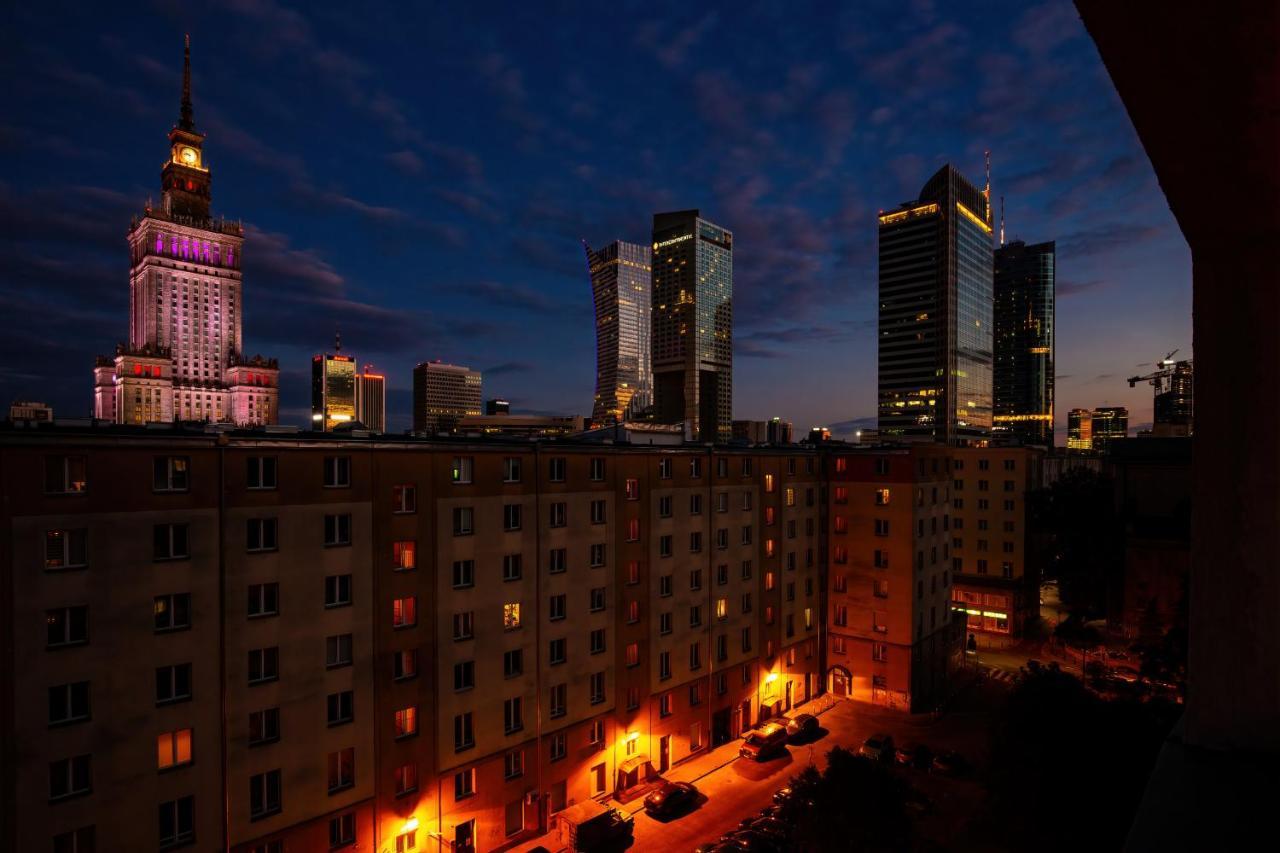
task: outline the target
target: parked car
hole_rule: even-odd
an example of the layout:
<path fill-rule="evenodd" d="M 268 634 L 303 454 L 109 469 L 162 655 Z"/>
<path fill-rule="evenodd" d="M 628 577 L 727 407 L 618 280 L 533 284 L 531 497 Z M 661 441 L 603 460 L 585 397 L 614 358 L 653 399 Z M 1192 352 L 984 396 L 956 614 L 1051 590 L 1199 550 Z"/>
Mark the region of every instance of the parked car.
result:
<path fill-rule="evenodd" d="M 932 764 L 933 753 L 927 746 L 913 743 L 906 743 L 894 749 L 894 760 L 897 765 L 922 770 L 928 770 Z"/>
<path fill-rule="evenodd" d="M 794 789 L 789 785 L 778 790 L 773 796 L 774 803 L 779 807 L 785 807 L 798 797 Z"/>
<path fill-rule="evenodd" d="M 892 761 L 894 754 L 894 742 L 890 735 L 879 733 L 866 739 L 859 750 L 859 754 L 870 759 L 884 761 Z"/>
<path fill-rule="evenodd" d="M 784 841 L 754 830 L 737 830 L 722 837 L 721 841 L 747 853 L 777 853 L 784 849 Z"/>
<path fill-rule="evenodd" d="M 786 725 L 787 736 L 794 741 L 807 739 L 816 735 L 819 729 L 819 722 L 816 716 L 802 712 L 790 718 Z"/>
<path fill-rule="evenodd" d="M 773 721 L 764 723 L 756 729 L 748 733 L 740 750 L 740 756 L 756 761 L 765 761 L 786 753 L 787 730 L 786 726 L 779 722 Z"/>
<path fill-rule="evenodd" d="M 963 775 L 969 771 L 969 763 L 960 753 L 948 750 L 940 752 L 933 757 L 932 770 L 944 775 L 955 776 Z"/>
<path fill-rule="evenodd" d="M 680 812 L 690 807 L 697 801 L 698 791 L 693 784 L 686 782 L 672 782 L 664 780 L 644 798 L 643 805 L 648 814 L 658 816 L 665 816 Z"/>
<path fill-rule="evenodd" d="M 745 829 L 760 833 L 784 841 L 789 837 L 791 829 L 787 824 L 777 818 L 767 817 L 761 817 L 753 820 Z"/>

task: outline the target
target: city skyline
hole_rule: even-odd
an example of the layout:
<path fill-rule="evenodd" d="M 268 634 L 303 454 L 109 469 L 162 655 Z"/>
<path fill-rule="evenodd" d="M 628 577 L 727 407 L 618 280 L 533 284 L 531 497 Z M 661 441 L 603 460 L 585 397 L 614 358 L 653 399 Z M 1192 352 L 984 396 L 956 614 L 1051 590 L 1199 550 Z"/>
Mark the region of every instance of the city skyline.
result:
<path fill-rule="evenodd" d="M 33 58 L 15 113 L 26 117 L 2 137 L 17 168 L 1 187 L 5 209 L 34 209 L 38 215 L 9 236 L 4 290 L 10 369 L 0 376 L 0 388 L 12 398 L 47 397 L 61 415 L 87 414 L 84 360 L 123 336 L 120 305 L 128 298 L 124 226 L 150 194 L 157 156 L 145 143 L 174 121 L 181 31 L 193 32 L 194 101 L 220 185 L 214 213 L 246 221 L 247 341 L 281 357 L 281 422 L 304 424 L 309 416 L 306 364 L 341 316 L 355 349 L 388 369 L 388 428 L 407 428 L 412 364 L 434 358 L 477 365 L 518 410 L 587 414 L 591 406 L 593 343 L 578 240 L 636 239 L 654 211 L 696 205 L 737 234 L 734 417 L 760 419 L 780 415 L 804 427 L 822 423 L 842 435 L 874 420 L 875 214 L 885 199 L 906 198 L 943 161 L 980 175 L 982 150 L 993 149 L 992 194 L 1006 198 L 1008 236 L 1059 241 L 1059 444 L 1069 408 L 1126 404 L 1137 427 L 1152 418 L 1149 388 L 1128 389 L 1122 378 L 1156 354 L 1189 345 L 1189 260 L 1119 103 L 1071 7 L 1053 4 L 1027 17 L 1004 14 L 996 24 L 1001 50 L 978 66 L 984 82 L 976 113 L 960 112 L 952 76 L 975 52 L 980 22 L 919 14 L 899 22 L 876 10 L 839 17 L 830 35 L 799 34 L 789 47 L 831 37 L 837 49 L 818 65 L 787 56 L 791 94 L 763 84 L 761 68 L 737 67 L 717 41 L 760 39 L 768 19 L 672 18 L 664 33 L 648 27 L 625 47 L 665 75 L 693 75 L 718 95 L 674 102 L 690 136 L 722 143 L 725 156 L 679 169 L 664 168 L 675 143 L 616 133 L 587 119 L 603 108 L 586 83 L 606 60 L 594 49 L 561 66 L 537 59 L 515 16 L 479 48 L 441 53 L 440 67 L 481 71 L 456 91 L 406 89 L 393 64 L 374 70 L 364 25 L 342 36 L 329 11 L 308 18 L 274 5 L 237 5 L 225 30 L 167 14 L 136 22 L 142 37 L 70 31 L 42 39 L 38 10 L 18 13 L 36 36 L 20 48 Z M 424 119 L 463 95 L 499 108 L 493 122 L 526 126 L 500 146 L 479 145 L 479 118 L 445 128 Z M 279 75 L 291 52 L 317 49 L 305 70 L 319 94 L 285 123 L 289 74 L 265 90 L 237 74 Z M 933 103 L 898 89 L 890 72 L 911 66 L 911 51 L 936 43 L 947 47 L 927 90 Z M 56 104 L 42 118 L 29 108 L 58 81 L 93 138 L 69 138 Z M 348 157 L 350 141 L 312 132 L 349 114 L 370 114 L 365 147 L 378 157 Z M 855 27 L 893 29 L 902 48 L 849 58 Z M 19 322 L 52 300 L 80 307 L 90 287 L 96 302 L 56 316 L 45 337 Z M 282 47 L 256 41 L 249 29 L 270 14 L 298 24 Z M 907 115 L 958 119 L 945 134 L 909 136 Z M 476 262 L 477 232 L 502 234 L 488 267 Z M 799 134 L 824 128 L 825 153 L 792 145 Z M 1032 95 L 1009 86 L 1018 67 L 1042 85 Z M 751 153 L 732 146 L 735 126 L 758 139 Z M 352 79 L 367 80 L 378 97 L 357 99 L 349 88 Z M 114 111 L 95 106 L 94 93 L 121 92 Z M 609 115 L 615 125 L 642 121 L 649 107 L 641 103 L 634 116 Z M 610 67 L 604 84 L 634 86 L 628 75 Z M 1112 212 L 1117 193 L 1134 196 L 1123 217 Z M 551 156 L 557 132 L 579 142 Z M 59 152 L 57 178 L 47 179 L 49 152 Z M 226 61 L 232 50 L 244 52 L 243 72 Z M 104 49 L 126 62 L 97 62 Z M 1142 327 L 1124 323 L 1142 307 Z M 415 210 L 406 194 L 431 200 Z"/>

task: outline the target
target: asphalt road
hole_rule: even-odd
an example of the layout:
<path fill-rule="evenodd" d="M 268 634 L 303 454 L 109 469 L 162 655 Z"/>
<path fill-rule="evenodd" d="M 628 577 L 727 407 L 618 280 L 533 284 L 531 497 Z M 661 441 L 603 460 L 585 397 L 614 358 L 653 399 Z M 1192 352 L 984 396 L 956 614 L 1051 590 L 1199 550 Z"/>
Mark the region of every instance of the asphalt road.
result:
<path fill-rule="evenodd" d="M 696 809 L 673 819 L 658 820 L 641 811 L 636 812 L 633 851 L 688 851 L 737 827 L 743 817 L 754 815 L 771 802 L 773 793 L 806 765 L 825 766 L 827 751 L 837 745 L 855 749 L 870 735 L 881 732 L 892 734 L 896 742 L 918 742 L 936 749 L 956 749 L 973 761 L 981 763 L 986 734 L 986 716 L 980 713 L 953 714 L 938 718 L 911 715 L 866 704 L 841 701 L 821 716 L 822 736 L 811 744 L 789 747 L 789 755 L 761 763 L 738 759 L 694 781 L 702 795 Z M 920 828 L 925 836 L 952 833 L 973 811 L 983 794 L 975 782 L 902 770 L 934 802 L 934 809 L 923 819 Z M 736 742 L 720 748 L 737 750 Z M 682 778 L 673 772 L 669 778 Z"/>

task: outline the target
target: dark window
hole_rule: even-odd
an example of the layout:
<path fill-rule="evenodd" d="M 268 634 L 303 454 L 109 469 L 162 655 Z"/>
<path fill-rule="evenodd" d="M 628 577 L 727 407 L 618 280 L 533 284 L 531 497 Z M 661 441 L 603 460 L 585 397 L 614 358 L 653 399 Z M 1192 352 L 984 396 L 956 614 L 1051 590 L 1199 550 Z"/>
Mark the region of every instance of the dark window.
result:
<path fill-rule="evenodd" d="M 48 721 L 50 725 L 56 725 L 87 720 L 90 718 L 89 681 L 83 681 L 53 686 L 48 689 L 49 705 L 49 714 Z"/>
<path fill-rule="evenodd" d="M 161 803 L 159 807 L 159 843 L 161 851 L 193 843 L 195 839 L 194 820 L 194 796 L 186 796 L 178 799 Z"/>
<path fill-rule="evenodd" d="M 257 820 L 281 811 L 281 772 L 278 768 L 269 771 L 251 776 L 249 783 L 250 816 L 252 820 Z"/>
<path fill-rule="evenodd" d="M 153 527 L 153 553 L 155 561 L 170 560 L 189 558 L 188 524 L 160 524 Z"/>
<path fill-rule="evenodd" d="M 156 704 L 162 704 L 190 699 L 192 695 L 192 665 L 187 663 L 156 668 Z"/>

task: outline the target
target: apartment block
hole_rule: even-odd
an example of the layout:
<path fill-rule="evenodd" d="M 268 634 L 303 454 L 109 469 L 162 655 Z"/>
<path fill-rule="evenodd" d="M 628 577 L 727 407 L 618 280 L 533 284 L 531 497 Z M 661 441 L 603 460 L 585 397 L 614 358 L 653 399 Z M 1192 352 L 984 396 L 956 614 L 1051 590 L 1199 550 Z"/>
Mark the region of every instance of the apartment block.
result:
<path fill-rule="evenodd" d="M 1039 596 L 1039 568 L 1031 559 L 1036 549 L 1028 547 L 1028 493 L 1041 486 L 1044 452 L 1034 448 L 1010 447 L 956 448 L 952 455 L 952 530 L 951 534 L 952 604 L 966 626 L 966 644 L 976 647 L 1000 647 L 1021 636 L 1027 624 L 1038 618 Z"/>
<path fill-rule="evenodd" d="M 910 448 L 838 452 L 827 458 L 830 499 L 828 512 L 829 536 L 828 688 L 837 695 L 914 711 L 934 709 L 945 693 L 948 673 L 960 663 L 960 634 L 951 612 L 949 448 L 941 445 L 922 445 Z"/>
<path fill-rule="evenodd" d="M 547 831 L 555 812 L 588 798 L 637 797 L 647 780 L 840 683 L 842 693 L 916 707 L 940 691 L 947 661 L 945 554 L 948 481 L 943 446 L 898 451 L 602 445 L 570 441 L 457 440 L 188 427 L 125 427 L 88 424 L 0 430 L 5 575 L 0 600 L 5 679 L 0 710 L 0 848 L 17 850 L 222 848 L 244 853 L 323 849 L 499 850 Z M 873 545 L 892 551 L 888 605 L 868 606 L 828 640 L 828 596 L 851 612 L 875 598 Z M 827 594 L 828 552 L 840 561 L 841 592 Z M 892 490 L 887 505 L 876 504 L 878 487 Z"/>

